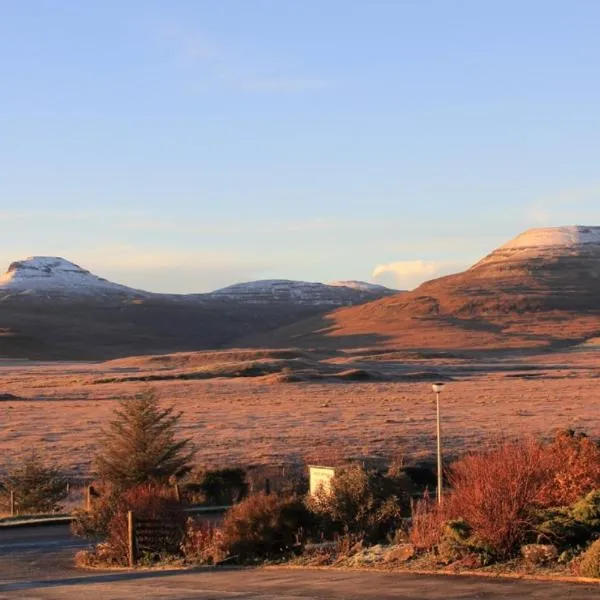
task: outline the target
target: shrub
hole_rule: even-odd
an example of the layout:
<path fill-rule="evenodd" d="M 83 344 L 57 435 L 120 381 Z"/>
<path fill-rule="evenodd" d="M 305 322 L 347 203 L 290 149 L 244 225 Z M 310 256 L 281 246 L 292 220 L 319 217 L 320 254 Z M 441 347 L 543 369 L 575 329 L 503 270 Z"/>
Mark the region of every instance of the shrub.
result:
<path fill-rule="evenodd" d="M 222 527 L 224 547 L 230 556 L 241 562 L 261 558 L 271 558 L 289 553 L 302 542 L 304 533 L 312 527 L 312 516 L 302 501 L 294 496 L 286 498 L 260 493 L 249 497 L 233 507 L 226 513 Z"/>
<path fill-rule="evenodd" d="M 196 473 L 192 473 L 182 487 L 183 496 L 190 502 L 196 504 L 205 504 L 215 506 L 222 506 L 235 504 L 247 496 L 248 488 L 245 470 L 240 468 L 224 468 L 226 469 L 201 471 Z"/>
<path fill-rule="evenodd" d="M 322 519 L 321 527 L 325 533 L 348 533 L 362 536 L 367 542 L 376 542 L 384 539 L 396 529 L 403 513 L 408 506 L 408 496 L 405 491 L 406 482 L 400 478 L 387 476 L 374 469 L 367 469 L 358 463 L 337 469 L 331 481 L 329 490 L 321 489 L 310 501 L 310 506 Z"/>
<path fill-rule="evenodd" d="M 490 549 L 501 559 L 514 552 L 533 527 L 535 520 L 532 510 L 536 505 L 540 490 L 548 481 L 548 473 L 545 468 L 543 447 L 532 441 L 514 443 L 507 443 L 495 450 L 466 456 L 452 465 L 449 472 L 449 479 L 453 489 L 446 501 L 446 509 L 451 517 L 464 518 L 482 544 Z"/>
<path fill-rule="evenodd" d="M 174 497 L 171 489 L 152 484 L 145 484 L 128 489 L 124 492 L 114 491 L 100 499 L 88 513 L 79 513 L 71 529 L 76 535 L 93 539 L 100 539 L 104 542 L 97 545 L 96 557 L 104 564 L 126 565 L 128 560 L 128 511 L 133 511 L 135 521 L 159 525 L 159 534 L 146 536 L 142 539 L 137 538 L 137 551 L 151 560 L 165 554 L 180 554 L 182 542 L 184 538 L 186 520 L 179 504 Z"/>
<path fill-rule="evenodd" d="M 104 540 L 108 537 L 109 531 L 109 525 L 113 516 L 122 505 L 122 501 L 119 494 L 109 488 L 94 501 L 90 510 L 79 509 L 73 512 L 74 519 L 71 524 L 71 531 L 75 536 L 95 541 Z"/>
<path fill-rule="evenodd" d="M 536 542 L 551 542 L 561 549 L 570 549 L 584 546 L 592 539 L 600 533 L 600 489 L 591 492 L 568 507 L 564 507 L 539 511 L 539 521 L 534 530 L 537 537 Z"/>
<path fill-rule="evenodd" d="M 426 494 L 423 498 L 411 503 L 411 520 L 409 532 L 409 539 L 416 549 L 430 551 L 437 547 L 441 540 L 444 525 L 446 517 L 442 508 Z"/>
<path fill-rule="evenodd" d="M 472 530 L 471 544 L 498 558 L 505 558 L 514 553 L 527 540 L 538 543 L 546 541 L 561 547 L 584 544 L 600 530 L 600 492 L 593 491 L 600 482 L 600 450 L 586 436 L 561 431 L 551 443 L 544 444 L 529 440 L 505 443 L 496 448 L 463 457 L 450 467 L 448 477 L 452 489 L 445 497 L 442 507 L 437 507 L 427 500 L 413 505 L 413 519 L 409 536 L 416 547 L 423 549 L 439 548 L 444 532 L 444 525 L 448 520 L 463 519 Z M 584 494 L 589 494 L 576 502 Z"/>
<path fill-rule="evenodd" d="M 176 429 L 182 413 L 174 413 L 174 407 L 160 409 L 158 395 L 150 389 L 130 398 L 122 400 L 105 434 L 102 451 L 96 458 L 97 471 L 100 477 L 117 488 L 123 489 L 150 482 L 166 483 L 171 477 L 180 477 L 189 471 L 193 450 L 189 439 L 176 440 Z"/>
<path fill-rule="evenodd" d="M 182 545 L 182 552 L 187 561 L 197 564 L 208 565 L 220 564 L 226 557 L 223 541 L 223 534 L 221 529 L 211 524 L 201 523 L 197 523 L 191 519 L 187 520 L 185 536 Z"/>
<path fill-rule="evenodd" d="M 574 503 L 570 509 L 570 513 L 574 519 L 586 526 L 592 531 L 600 531 L 600 490 L 594 490 Z"/>
<path fill-rule="evenodd" d="M 546 469 L 551 475 L 541 488 L 537 500 L 539 505 L 548 507 L 555 506 L 565 506 L 571 504 L 592 490 L 600 488 L 600 447 L 583 434 L 575 434 L 572 430 L 560 431 L 551 443 L 543 446 Z"/>
<path fill-rule="evenodd" d="M 14 494 L 15 508 L 20 514 L 33 513 L 47 513 L 60 511 L 62 507 L 61 502 L 68 496 L 67 487 L 68 481 L 59 468 L 53 465 L 46 464 L 34 450 L 26 455 L 19 461 L 9 467 L 5 475 L 0 482 L 4 493 L 7 497 L 11 490 Z"/>
<path fill-rule="evenodd" d="M 581 576 L 593 578 L 600 578 L 600 540 L 597 540 L 591 544 L 581 557 L 578 566 L 579 573 Z"/>
<path fill-rule="evenodd" d="M 490 564 L 494 559 L 494 550 L 488 546 L 477 537 L 469 524 L 463 519 L 456 519 L 448 521 L 444 524 L 441 537 L 440 542 L 437 548 L 438 555 L 442 561 L 449 563 L 457 561 L 466 561 L 469 566 L 480 566 Z"/>

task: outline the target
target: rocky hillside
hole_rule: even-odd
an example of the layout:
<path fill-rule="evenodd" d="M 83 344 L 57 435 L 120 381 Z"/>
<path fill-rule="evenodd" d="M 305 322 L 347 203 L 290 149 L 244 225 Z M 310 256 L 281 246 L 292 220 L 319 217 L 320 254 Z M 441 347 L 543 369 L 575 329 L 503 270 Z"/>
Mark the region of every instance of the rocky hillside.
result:
<path fill-rule="evenodd" d="M 271 336 L 279 343 L 288 345 L 293 338 L 295 344 L 357 346 L 379 344 L 418 348 L 526 348 L 576 344 L 586 339 L 600 335 L 600 227 L 573 226 L 529 230 L 494 251 L 464 272 L 427 282 L 412 292 L 382 299 L 356 307 L 341 309 L 320 317 L 286 327 Z M 256 338 L 248 343 L 262 343 L 263 338 Z"/>
<path fill-rule="evenodd" d="M 59 257 L 45 257 L 37 256 L 11 263 L 7 271 L 0 279 L 0 297 L 5 297 L 10 295 L 69 296 L 79 297 L 84 296 L 99 298 L 111 296 L 132 297 L 147 297 L 152 294 L 108 281 L 95 275 L 73 263 Z"/>
<path fill-rule="evenodd" d="M 257 281 L 236 284 L 213 292 L 209 296 L 220 298 L 242 301 L 254 304 L 277 303 L 291 303 L 303 305 L 326 306 L 344 306 L 358 304 L 396 293 L 396 291 L 385 287 L 356 281 L 342 282 L 334 282 L 329 284 L 287 280 L 261 280 Z"/>

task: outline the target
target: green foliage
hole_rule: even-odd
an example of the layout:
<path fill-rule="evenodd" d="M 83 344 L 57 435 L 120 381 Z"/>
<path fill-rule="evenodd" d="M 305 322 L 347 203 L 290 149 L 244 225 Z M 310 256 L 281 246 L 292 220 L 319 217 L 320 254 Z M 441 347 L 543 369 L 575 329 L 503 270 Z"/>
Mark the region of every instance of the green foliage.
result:
<path fill-rule="evenodd" d="M 579 565 L 579 573 L 581 576 L 593 578 L 600 578 L 600 540 L 597 540 L 589 546 L 582 556 Z"/>
<path fill-rule="evenodd" d="M 600 532 L 600 490 L 594 490 L 581 499 L 574 503 L 571 508 L 570 512 L 573 518 L 587 526 L 591 530 Z"/>
<path fill-rule="evenodd" d="M 244 562 L 264 558 L 272 558 L 290 553 L 302 541 L 304 532 L 312 528 L 313 517 L 302 501 L 295 497 L 281 497 L 274 494 L 270 495 L 261 493 L 250 496 L 230 509 L 225 516 L 222 528 L 223 536 L 223 546 L 228 554 L 240 562 Z"/>
<path fill-rule="evenodd" d="M 149 482 L 166 482 L 172 477 L 180 477 L 190 470 L 190 462 L 194 453 L 189 439 L 176 440 L 176 429 L 182 413 L 175 413 L 173 407 L 160 408 L 158 395 L 153 390 L 149 389 L 130 398 L 122 400 L 105 434 L 103 449 L 96 459 L 96 465 L 99 476 L 117 488 L 123 489 Z"/>
<path fill-rule="evenodd" d="M 247 496 L 248 488 L 245 470 L 240 468 L 225 468 L 225 469 L 201 471 L 196 473 L 192 473 L 182 487 L 183 496 L 193 504 L 206 504 L 212 506 L 222 506 L 235 504 Z"/>
<path fill-rule="evenodd" d="M 491 563 L 494 559 L 494 550 L 477 539 L 470 525 L 463 519 L 455 519 L 447 522 L 443 525 L 440 542 L 437 547 L 438 555 L 446 562 L 450 563 L 464 558 L 468 556 L 477 556 L 479 560 L 478 562 L 483 565 Z"/>
<path fill-rule="evenodd" d="M 555 544 L 560 550 L 585 546 L 591 539 L 600 534 L 600 490 L 594 490 L 568 507 L 545 510 L 537 512 L 538 522 L 533 530 L 537 538 L 537 542 L 549 542 Z"/>
<path fill-rule="evenodd" d="M 62 507 L 61 503 L 67 496 L 67 479 L 58 467 L 45 463 L 36 452 L 32 451 L 8 468 L 0 483 L 3 489 L 3 493 L 8 499 L 11 489 L 14 493 L 15 509 L 19 514 L 48 513 L 60 511 Z"/>
<path fill-rule="evenodd" d="M 405 490 L 406 483 L 403 478 L 387 476 L 374 469 L 367 469 L 360 464 L 353 464 L 337 470 L 331 481 L 329 490 L 321 489 L 310 501 L 310 506 L 322 519 L 321 526 L 325 534 L 338 533 L 358 534 L 369 542 L 381 541 L 395 531 L 404 511 L 408 509 L 408 497 Z"/>

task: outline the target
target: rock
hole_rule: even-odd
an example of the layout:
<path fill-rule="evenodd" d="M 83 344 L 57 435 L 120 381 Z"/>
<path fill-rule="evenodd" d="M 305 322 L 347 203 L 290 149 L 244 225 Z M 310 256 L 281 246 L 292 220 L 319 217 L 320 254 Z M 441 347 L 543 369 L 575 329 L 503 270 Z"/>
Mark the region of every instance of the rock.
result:
<path fill-rule="evenodd" d="M 558 552 L 556 546 L 549 544 L 529 544 L 521 547 L 521 554 L 526 562 L 532 565 L 541 565 L 558 560 Z"/>
<path fill-rule="evenodd" d="M 381 544 L 365 548 L 350 557 L 343 563 L 349 566 L 363 566 L 372 565 L 383 562 L 384 552 L 384 548 Z"/>
<path fill-rule="evenodd" d="M 386 563 L 397 562 L 405 562 L 415 556 L 416 550 L 413 544 L 409 543 L 402 543 L 391 547 L 385 554 L 384 559 Z"/>

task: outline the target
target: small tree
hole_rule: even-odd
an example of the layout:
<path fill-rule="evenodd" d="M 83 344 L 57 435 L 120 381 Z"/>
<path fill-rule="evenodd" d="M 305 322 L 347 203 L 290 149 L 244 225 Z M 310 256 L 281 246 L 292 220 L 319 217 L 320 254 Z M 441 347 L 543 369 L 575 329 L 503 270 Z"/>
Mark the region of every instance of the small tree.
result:
<path fill-rule="evenodd" d="M 28 513 L 58 512 L 61 508 L 61 503 L 68 495 L 66 478 L 57 466 L 45 464 L 35 451 L 31 451 L 19 461 L 9 467 L 0 484 L 5 494 L 13 492 L 16 510 L 21 514 Z"/>
<path fill-rule="evenodd" d="M 101 478 L 119 489 L 123 489 L 150 482 L 165 483 L 172 477 L 179 477 L 190 471 L 190 462 L 194 452 L 189 439 L 176 440 L 176 427 L 183 413 L 175 413 L 173 407 L 160 408 L 158 396 L 154 390 L 148 389 L 132 397 L 121 400 L 119 407 L 115 411 L 115 417 L 111 422 L 103 440 L 103 449 L 96 459 L 96 468 Z"/>

